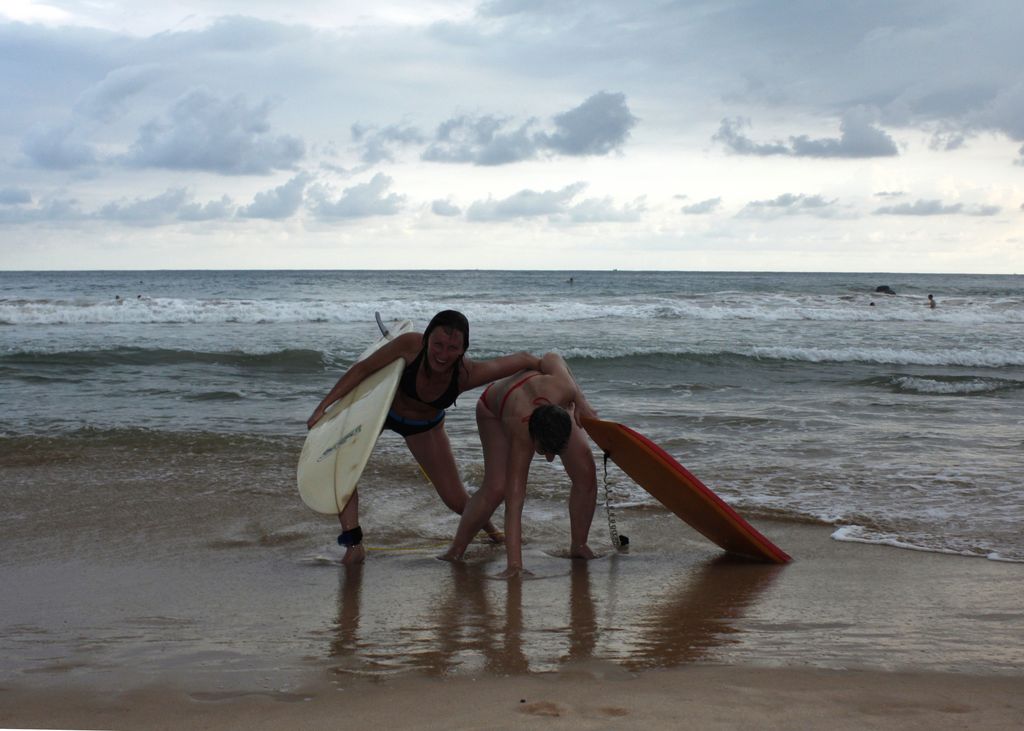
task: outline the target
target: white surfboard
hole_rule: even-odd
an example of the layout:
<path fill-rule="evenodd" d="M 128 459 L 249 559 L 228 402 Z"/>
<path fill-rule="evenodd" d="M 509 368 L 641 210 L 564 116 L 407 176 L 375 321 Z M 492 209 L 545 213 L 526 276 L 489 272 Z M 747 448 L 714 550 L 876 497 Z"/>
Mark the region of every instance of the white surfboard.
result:
<path fill-rule="evenodd" d="M 358 387 L 328 408 L 324 415 L 308 433 L 299 460 L 297 471 L 298 489 L 303 502 L 314 511 L 325 514 L 338 514 L 344 509 L 372 452 L 396 392 L 405 363 L 405 359 L 399 358 L 361 382 Z M 412 329 L 412 323 L 406 320 L 393 324 L 388 332 L 361 354 L 359 360 L 363 360 L 392 339 Z"/>

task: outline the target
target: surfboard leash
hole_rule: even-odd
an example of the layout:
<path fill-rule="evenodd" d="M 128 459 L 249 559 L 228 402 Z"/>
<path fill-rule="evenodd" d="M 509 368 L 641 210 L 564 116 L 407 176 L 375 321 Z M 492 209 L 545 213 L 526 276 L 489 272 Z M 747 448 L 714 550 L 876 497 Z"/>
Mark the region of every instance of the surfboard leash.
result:
<path fill-rule="evenodd" d="M 616 549 L 621 550 L 629 545 L 629 540 L 628 536 L 622 535 L 618 532 L 615 514 L 611 502 L 611 496 L 610 485 L 608 477 L 608 463 L 610 456 L 610 452 L 604 451 L 603 455 L 604 459 L 604 479 L 605 505 L 611 543 Z"/>

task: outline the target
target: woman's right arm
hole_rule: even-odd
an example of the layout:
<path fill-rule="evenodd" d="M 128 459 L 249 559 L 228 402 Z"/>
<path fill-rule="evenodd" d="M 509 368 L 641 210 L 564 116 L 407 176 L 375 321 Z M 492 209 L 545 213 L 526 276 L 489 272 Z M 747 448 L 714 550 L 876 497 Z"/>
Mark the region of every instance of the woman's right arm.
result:
<path fill-rule="evenodd" d="M 354 363 L 342 376 L 318 405 L 307 422 L 307 427 L 311 429 L 323 416 L 327 408 L 335 402 L 343 398 L 369 376 L 399 358 L 409 359 L 418 351 L 422 336 L 418 333 L 406 333 L 384 345 L 365 359 Z"/>

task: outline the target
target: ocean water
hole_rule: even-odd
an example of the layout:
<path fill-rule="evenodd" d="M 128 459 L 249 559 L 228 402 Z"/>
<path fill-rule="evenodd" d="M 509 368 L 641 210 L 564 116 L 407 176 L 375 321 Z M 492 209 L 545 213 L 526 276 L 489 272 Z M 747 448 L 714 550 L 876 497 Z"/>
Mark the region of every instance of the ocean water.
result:
<path fill-rule="evenodd" d="M 0 522 L 5 562 L 34 560 L 71 551 L 113 559 L 135 551 L 203 560 L 240 547 L 262 547 L 315 563 L 337 532 L 331 520 L 304 509 L 295 490 L 294 471 L 309 412 L 377 333 L 374 311 L 389 319 L 412 319 L 420 330 L 439 309 L 460 309 L 472 322 L 470 357 L 481 359 L 519 350 L 563 353 L 600 416 L 627 424 L 657 442 L 746 517 L 829 525 L 834 539 L 1016 562 L 1024 556 L 1024 277 L 968 275 L 457 271 L 237 272 L 0 272 Z M 370 547 L 444 544 L 456 522 L 425 483 L 399 437 L 385 432 L 362 481 L 362 522 Z M 565 480 L 556 463 L 534 464 L 524 521 L 528 540 L 555 548 L 565 539 Z M 470 392 L 450 411 L 446 423 L 465 482 L 473 490 L 483 474 Z M 607 485 L 620 530 L 661 508 L 612 466 Z M 593 546 L 608 542 L 602 507 L 591 534 Z M 874 292 L 887 284 L 896 295 Z M 931 292 L 939 306 L 925 306 Z"/>

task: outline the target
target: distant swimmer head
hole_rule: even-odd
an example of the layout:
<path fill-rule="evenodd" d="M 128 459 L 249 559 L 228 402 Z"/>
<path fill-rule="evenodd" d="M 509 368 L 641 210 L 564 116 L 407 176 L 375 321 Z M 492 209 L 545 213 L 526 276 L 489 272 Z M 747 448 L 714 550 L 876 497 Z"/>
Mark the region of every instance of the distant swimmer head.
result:
<path fill-rule="evenodd" d="M 462 333 L 462 345 L 463 351 L 468 350 L 470 341 L 469 336 L 469 326 L 468 319 L 460 312 L 453 310 L 444 310 L 436 314 L 428 324 L 423 334 L 423 342 L 425 346 L 428 342 L 431 334 L 435 329 L 440 328 L 448 335 L 452 335 L 456 332 Z"/>
<path fill-rule="evenodd" d="M 566 447 L 572 431 L 572 421 L 567 411 L 559 405 L 547 404 L 537 407 L 531 414 L 528 425 L 529 433 L 539 451 L 547 456 L 549 461 Z"/>

